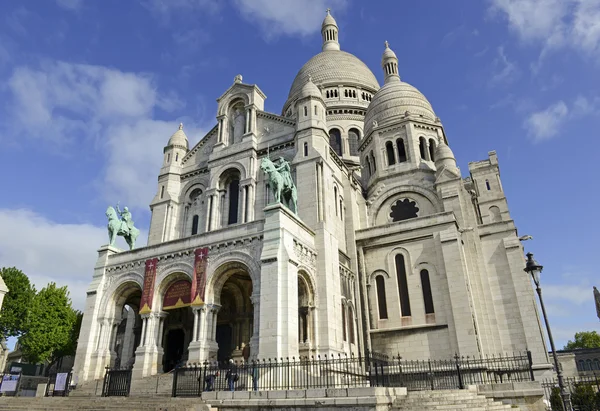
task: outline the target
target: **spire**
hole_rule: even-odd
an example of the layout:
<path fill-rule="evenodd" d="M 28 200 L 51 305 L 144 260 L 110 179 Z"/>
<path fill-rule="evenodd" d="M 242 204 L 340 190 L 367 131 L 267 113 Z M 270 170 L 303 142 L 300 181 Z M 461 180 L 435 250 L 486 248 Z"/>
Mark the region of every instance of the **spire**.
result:
<path fill-rule="evenodd" d="M 337 24 L 335 20 L 330 13 L 329 7 L 326 11 L 326 16 L 322 24 L 322 30 L 321 30 L 323 41 L 322 51 L 335 50 L 340 50 L 340 45 L 338 39 L 338 28 Z"/>
<path fill-rule="evenodd" d="M 180 123 L 178 129 L 170 138 L 168 142 L 167 147 L 172 147 L 176 146 L 185 148 L 187 150 L 189 146 L 187 137 L 183 130 L 183 123 Z"/>
<path fill-rule="evenodd" d="M 385 41 L 385 49 L 382 58 L 382 67 L 384 71 L 384 77 L 385 75 L 384 84 L 393 81 L 401 81 L 398 72 L 398 60 L 396 55 L 393 50 L 391 50 L 387 41 Z"/>

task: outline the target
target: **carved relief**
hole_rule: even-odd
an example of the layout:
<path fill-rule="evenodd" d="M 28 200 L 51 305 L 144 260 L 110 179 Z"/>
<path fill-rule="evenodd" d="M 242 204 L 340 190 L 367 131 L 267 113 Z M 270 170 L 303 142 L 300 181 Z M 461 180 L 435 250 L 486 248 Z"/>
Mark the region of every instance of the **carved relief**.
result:
<path fill-rule="evenodd" d="M 316 259 L 317 253 L 308 247 L 298 241 L 294 240 L 294 252 L 295 254 L 301 262 L 309 266 L 314 268 L 316 265 Z"/>

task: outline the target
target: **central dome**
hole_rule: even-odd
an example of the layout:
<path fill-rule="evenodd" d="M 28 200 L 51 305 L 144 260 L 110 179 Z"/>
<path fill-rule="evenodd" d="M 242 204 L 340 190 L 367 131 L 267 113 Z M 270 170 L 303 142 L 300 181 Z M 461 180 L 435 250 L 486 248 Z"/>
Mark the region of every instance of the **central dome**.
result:
<path fill-rule="evenodd" d="M 313 57 L 300 69 L 293 82 L 288 97 L 288 101 L 285 106 L 298 95 L 310 76 L 314 84 L 319 87 L 325 87 L 329 85 L 343 85 L 359 87 L 374 93 L 379 89 L 379 84 L 376 78 L 370 69 L 362 61 L 352 54 L 339 50 L 328 50 L 321 52 Z"/>

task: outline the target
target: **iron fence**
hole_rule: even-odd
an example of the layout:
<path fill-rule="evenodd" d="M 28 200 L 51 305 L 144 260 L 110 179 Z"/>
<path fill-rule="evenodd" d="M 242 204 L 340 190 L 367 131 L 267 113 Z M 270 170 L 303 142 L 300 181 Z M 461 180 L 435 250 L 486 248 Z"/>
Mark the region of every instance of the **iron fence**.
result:
<path fill-rule="evenodd" d="M 574 411 L 600 411 L 600 375 L 593 375 L 589 376 L 563 378 L 564 385 L 571 394 L 571 400 Z M 542 381 L 546 399 L 552 410 L 561 411 L 563 408 L 557 379 L 550 379 Z"/>
<path fill-rule="evenodd" d="M 132 374 L 132 368 L 116 369 L 111 369 L 107 367 L 106 370 L 103 383 L 102 395 L 103 397 L 114 396 L 129 396 Z"/>
<path fill-rule="evenodd" d="M 173 381 L 172 396 L 201 396 L 203 391 L 239 391 L 290 390 L 324 388 L 385 387 L 406 387 L 410 391 L 423 390 L 462 389 L 469 385 L 533 380 L 531 353 L 527 353 L 477 358 L 456 356 L 448 360 L 436 360 L 414 361 L 372 353 L 363 357 L 345 356 L 325 356 L 285 359 L 269 359 L 244 363 L 213 363 L 193 364 L 173 370 Z"/>

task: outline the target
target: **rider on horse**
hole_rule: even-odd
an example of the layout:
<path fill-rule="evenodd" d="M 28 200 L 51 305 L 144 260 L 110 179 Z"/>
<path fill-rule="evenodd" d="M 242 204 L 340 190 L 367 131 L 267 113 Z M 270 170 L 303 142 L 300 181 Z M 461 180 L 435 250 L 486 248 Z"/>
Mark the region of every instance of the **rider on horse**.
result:
<path fill-rule="evenodd" d="M 123 211 L 120 210 L 119 205 L 117 202 L 116 209 L 117 213 L 120 215 L 121 219 L 126 225 L 129 231 L 131 231 L 134 226 L 134 222 L 132 221 L 132 217 L 130 211 L 129 213 L 128 207 L 124 207 Z"/>
<path fill-rule="evenodd" d="M 281 157 L 277 160 L 278 162 L 277 166 L 275 164 L 275 169 L 279 172 L 283 179 L 284 187 L 291 187 L 293 186 L 293 182 L 291 176 L 291 171 L 289 163 L 282 157 Z"/>

